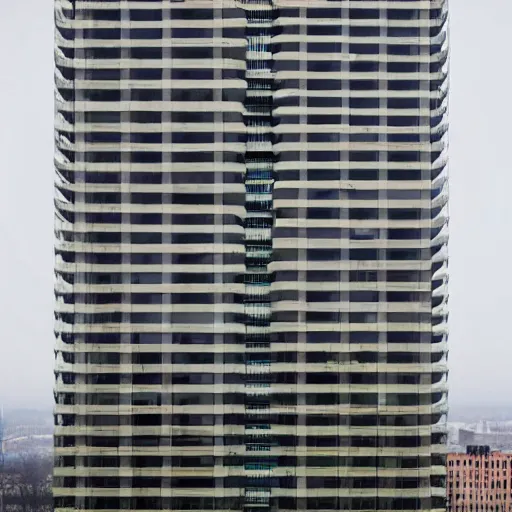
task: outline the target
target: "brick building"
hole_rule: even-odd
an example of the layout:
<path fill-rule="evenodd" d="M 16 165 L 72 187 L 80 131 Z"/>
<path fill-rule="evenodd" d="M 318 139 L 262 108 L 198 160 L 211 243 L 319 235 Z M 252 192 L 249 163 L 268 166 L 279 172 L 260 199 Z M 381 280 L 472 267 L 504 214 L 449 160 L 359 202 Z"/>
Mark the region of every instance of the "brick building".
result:
<path fill-rule="evenodd" d="M 447 460 L 447 512 L 512 512 L 512 453 L 491 452 L 489 446 L 468 446 L 466 453 L 449 453 Z"/>

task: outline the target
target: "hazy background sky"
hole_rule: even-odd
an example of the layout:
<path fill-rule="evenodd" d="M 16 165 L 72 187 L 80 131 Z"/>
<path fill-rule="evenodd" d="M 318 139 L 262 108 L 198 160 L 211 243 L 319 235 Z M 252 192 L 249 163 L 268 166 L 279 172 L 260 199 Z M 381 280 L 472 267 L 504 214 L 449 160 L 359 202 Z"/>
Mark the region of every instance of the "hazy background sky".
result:
<path fill-rule="evenodd" d="M 512 99 L 508 54 L 512 2 L 506 0 L 451 0 L 451 102 L 450 107 L 451 153 L 450 338 L 450 403 L 454 408 L 467 404 L 512 407 L 511 378 L 512 339 L 507 321 L 512 317 L 512 194 L 511 137 Z M 0 214 L 2 279 L 0 285 L 0 404 L 27 406 L 52 405 L 53 325 L 53 5 L 52 0 L 3 1 L 0 22 L 0 174 Z"/>

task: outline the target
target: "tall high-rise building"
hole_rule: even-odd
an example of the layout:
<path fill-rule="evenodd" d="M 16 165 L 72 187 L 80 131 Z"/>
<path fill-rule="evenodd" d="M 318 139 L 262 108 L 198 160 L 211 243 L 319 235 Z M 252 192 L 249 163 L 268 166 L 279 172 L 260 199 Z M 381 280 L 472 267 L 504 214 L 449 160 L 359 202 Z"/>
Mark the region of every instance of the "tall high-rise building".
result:
<path fill-rule="evenodd" d="M 443 511 L 444 505 L 446 385 L 447 215 L 446 127 L 447 5 L 445 0 L 56 0 L 56 404 L 54 497 L 56 510 L 209 510 L 249 512 L 355 510 Z"/>

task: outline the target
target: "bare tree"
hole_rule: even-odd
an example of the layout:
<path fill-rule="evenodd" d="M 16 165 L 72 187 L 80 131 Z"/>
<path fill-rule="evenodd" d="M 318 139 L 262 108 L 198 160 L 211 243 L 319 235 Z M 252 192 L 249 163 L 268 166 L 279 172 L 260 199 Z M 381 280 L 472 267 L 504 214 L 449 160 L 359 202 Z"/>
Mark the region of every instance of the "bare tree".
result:
<path fill-rule="evenodd" d="M 13 461 L 6 461 L 3 470 L 0 474 L 0 512 L 51 512 L 53 508 L 52 503 L 51 484 L 52 480 L 52 457 L 29 453 L 23 453 Z"/>

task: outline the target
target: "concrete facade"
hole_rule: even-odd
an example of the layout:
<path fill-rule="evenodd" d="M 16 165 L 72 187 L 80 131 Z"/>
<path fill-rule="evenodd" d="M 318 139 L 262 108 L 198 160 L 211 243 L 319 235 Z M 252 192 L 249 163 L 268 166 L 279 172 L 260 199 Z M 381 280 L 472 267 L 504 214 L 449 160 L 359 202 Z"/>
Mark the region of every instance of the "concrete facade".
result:
<path fill-rule="evenodd" d="M 443 0 L 380 1 L 283 0 L 85 1 L 56 0 L 56 348 L 55 507 L 58 512 L 77 510 L 237 510 L 247 512 L 287 510 L 444 510 L 447 323 L 447 3 Z"/>

